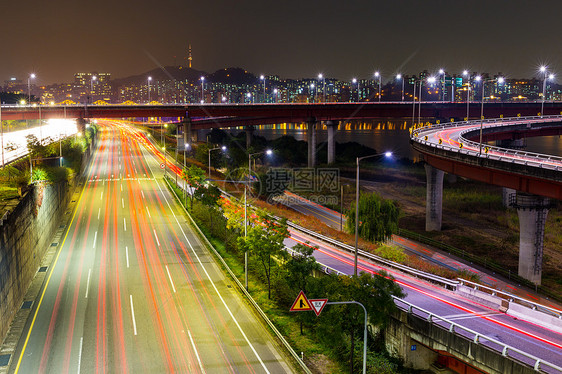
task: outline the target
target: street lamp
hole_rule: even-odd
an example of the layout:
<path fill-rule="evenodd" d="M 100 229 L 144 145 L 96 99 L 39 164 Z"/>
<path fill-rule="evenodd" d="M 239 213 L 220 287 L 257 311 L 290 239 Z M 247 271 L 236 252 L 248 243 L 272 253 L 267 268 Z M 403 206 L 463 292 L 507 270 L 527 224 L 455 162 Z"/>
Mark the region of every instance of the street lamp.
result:
<path fill-rule="evenodd" d="M 547 68 L 546 66 L 542 66 L 541 65 L 540 70 L 543 74 L 543 91 L 542 96 L 541 109 L 540 114 L 541 112 L 541 118 L 544 114 L 544 105 L 546 97 L 546 90 L 547 72 Z M 550 74 L 547 79 L 553 80 L 554 78 L 554 74 Z"/>
<path fill-rule="evenodd" d="M 208 166 L 209 180 L 211 177 L 211 151 L 218 150 L 226 151 L 227 147 L 225 146 L 221 146 L 223 147 L 218 147 L 209 149 L 208 152 Z"/>
<path fill-rule="evenodd" d="M 247 96 L 249 102 L 251 103 L 253 102 L 252 95 L 249 91 L 246 95 L 246 98 Z"/>
<path fill-rule="evenodd" d="M 150 83 L 152 79 L 152 78 L 150 75 L 147 79 L 148 87 L 148 102 L 149 104 L 151 100 L 150 93 L 151 95 L 150 88 Z"/>
<path fill-rule="evenodd" d="M 309 93 L 312 99 L 312 102 L 315 102 L 315 98 L 316 92 L 314 90 L 315 86 L 314 83 L 311 83 L 310 86 L 310 91 Z"/>
<path fill-rule="evenodd" d="M 402 86 L 401 97 L 401 101 L 404 101 L 404 80 L 402 75 L 401 74 L 397 74 L 396 79 L 398 80 L 402 80 Z"/>
<path fill-rule="evenodd" d="M 381 75 L 377 70 L 374 74 L 375 77 L 378 78 L 378 100 L 380 103 L 381 99 Z"/>
<path fill-rule="evenodd" d="M 31 79 L 35 79 L 36 77 L 36 76 L 33 72 L 28 78 L 28 103 L 31 103 L 30 85 L 30 81 Z"/>
<path fill-rule="evenodd" d="M 97 76 L 93 75 L 91 77 L 91 100 L 93 105 L 94 99 L 94 87 L 93 89 L 94 82 L 97 78 Z"/>
<path fill-rule="evenodd" d="M 251 160 L 252 156 L 253 156 L 265 153 L 265 154 L 270 155 L 274 152 L 268 148 L 267 150 L 259 152 L 253 153 L 249 153 L 248 156 L 249 163 L 248 170 L 249 171 L 247 183 L 245 184 L 244 195 L 244 236 L 247 237 L 247 200 L 247 192 L 251 177 Z M 248 291 L 248 251 L 245 251 L 244 257 L 245 259 L 244 268 L 245 266 L 245 287 Z"/>
<path fill-rule="evenodd" d="M 471 91 L 470 83 L 470 79 L 469 72 L 466 70 L 464 70 L 462 74 L 464 78 L 465 76 L 467 80 L 467 114 L 466 119 L 468 122 L 469 118 L 469 113 L 470 95 L 470 89 Z"/>
<path fill-rule="evenodd" d="M 355 217 L 355 244 L 354 267 L 354 276 L 357 276 L 358 270 L 357 272 L 358 256 L 358 236 L 359 206 L 359 176 L 360 178 L 359 171 L 360 171 L 359 166 L 360 161 L 365 159 L 379 156 L 383 155 L 388 158 L 392 157 L 392 152 L 386 151 L 388 152 L 361 157 L 357 157 L 356 162 L 356 194 Z"/>
<path fill-rule="evenodd" d="M 200 77 L 201 83 L 201 103 L 204 103 L 204 85 L 205 77 L 203 76 Z"/>
<path fill-rule="evenodd" d="M 266 101 L 266 84 L 265 77 L 264 75 L 260 75 L 260 80 L 264 81 L 263 82 L 263 101 L 261 102 L 265 103 Z"/>
<path fill-rule="evenodd" d="M 352 81 L 353 84 L 357 84 L 357 102 L 361 101 L 360 100 L 359 95 L 360 95 L 359 90 L 359 81 L 355 78 L 353 78 Z"/>
<path fill-rule="evenodd" d="M 445 77 L 446 77 L 444 69 L 440 69 L 439 72 L 441 86 L 440 88 L 442 101 L 444 102 L 445 100 L 444 87 L 445 89 Z"/>
<path fill-rule="evenodd" d="M 279 102 L 278 101 L 278 90 L 276 87 L 273 91 L 273 92 L 275 96 L 275 103 Z"/>
<path fill-rule="evenodd" d="M 318 76 L 318 79 L 321 80 L 322 80 L 323 94 L 323 101 L 325 104 L 326 100 L 326 94 L 325 83 L 325 79 L 323 75 L 323 74 L 320 73 Z"/>
<path fill-rule="evenodd" d="M 502 77 L 487 79 L 485 80 L 480 77 L 482 76 L 477 76 L 475 79 L 476 81 L 481 82 L 481 109 L 480 124 L 480 128 L 479 143 L 480 141 L 479 150 L 479 155 L 481 155 L 482 151 L 483 128 L 483 123 L 484 117 L 483 113 L 484 103 L 484 88 L 486 83 L 489 82 L 497 81 L 497 83 L 502 84 L 504 83 L 504 78 Z"/>

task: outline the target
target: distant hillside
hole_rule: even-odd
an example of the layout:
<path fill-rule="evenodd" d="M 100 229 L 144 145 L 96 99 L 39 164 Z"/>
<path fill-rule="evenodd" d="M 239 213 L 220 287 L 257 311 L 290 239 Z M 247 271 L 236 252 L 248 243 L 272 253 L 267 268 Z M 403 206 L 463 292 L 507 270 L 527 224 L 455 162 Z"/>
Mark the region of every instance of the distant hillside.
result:
<path fill-rule="evenodd" d="M 171 66 L 167 66 L 159 69 L 154 69 L 142 74 L 121 78 L 113 79 L 113 84 L 118 86 L 123 85 L 138 84 L 136 85 L 146 84 L 147 77 L 151 76 L 153 81 L 158 81 L 171 80 L 199 82 L 201 76 L 204 76 L 207 82 L 220 82 L 228 84 L 241 85 L 249 85 L 254 84 L 259 80 L 256 76 L 241 68 L 227 68 L 218 70 L 210 75 L 206 72 L 184 67 Z"/>

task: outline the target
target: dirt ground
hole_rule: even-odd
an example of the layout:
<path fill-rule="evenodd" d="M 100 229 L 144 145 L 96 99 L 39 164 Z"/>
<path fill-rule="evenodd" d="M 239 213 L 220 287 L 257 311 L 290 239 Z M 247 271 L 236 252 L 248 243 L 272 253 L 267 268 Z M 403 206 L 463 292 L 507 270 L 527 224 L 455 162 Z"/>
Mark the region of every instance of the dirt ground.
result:
<path fill-rule="evenodd" d="M 518 265 L 519 237 L 519 224 L 516 210 L 502 205 L 502 188 L 446 175 L 444 180 L 442 227 L 441 232 L 425 233 L 425 203 L 426 193 L 424 168 L 403 168 L 388 170 L 370 170 L 361 174 L 362 188 L 367 191 L 376 191 L 384 197 L 395 200 L 399 203 L 402 213 L 399 226 L 483 257 L 492 259 L 516 273 Z M 553 206 L 548 213 L 544 241 L 542 284 L 554 290 L 562 291 L 562 212 L 558 201 L 553 201 Z M 349 205 L 354 198 L 354 192 L 344 196 L 344 204 Z"/>

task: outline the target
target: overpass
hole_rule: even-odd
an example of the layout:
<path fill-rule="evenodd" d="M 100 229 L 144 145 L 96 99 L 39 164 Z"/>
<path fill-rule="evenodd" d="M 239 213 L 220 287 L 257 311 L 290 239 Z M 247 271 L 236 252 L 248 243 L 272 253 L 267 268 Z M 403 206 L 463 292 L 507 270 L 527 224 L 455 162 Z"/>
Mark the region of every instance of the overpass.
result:
<path fill-rule="evenodd" d="M 541 281 L 543 242 L 546 217 L 550 204 L 549 199 L 562 199 L 562 157 L 527 152 L 506 148 L 524 137 L 551 135 L 560 135 L 562 131 L 562 115 L 525 117 L 451 123 L 443 125 L 430 125 L 415 129 L 411 132 L 411 143 L 414 149 L 423 154 L 426 162 L 427 191 L 426 202 L 426 231 L 437 231 L 441 229 L 442 211 L 443 180 L 444 172 L 504 187 L 510 189 L 510 204 L 518 210 L 520 229 L 519 275 L 538 285 Z M 502 140 L 504 147 L 489 146 L 485 141 Z"/>
<path fill-rule="evenodd" d="M 334 137 L 338 122 L 359 119 L 386 118 L 412 118 L 413 123 L 417 113 L 419 122 L 424 118 L 438 119 L 442 122 L 456 121 L 472 118 L 479 118 L 482 108 L 482 102 L 469 102 L 403 102 L 307 103 L 227 104 L 133 105 L 85 105 L 23 106 L 15 105 L 2 107 L 1 118 L 5 120 L 21 120 L 59 118 L 130 118 L 153 117 L 177 117 L 181 122 L 184 134 L 184 140 L 188 141 L 192 138 L 191 129 L 227 128 L 244 126 L 247 130 L 247 145 L 249 145 L 254 125 L 261 125 L 283 123 L 307 123 L 308 167 L 316 166 L 316 126 L 323 121 L 328 128 L 328 164 L 333 163 L 335 159 L 335 144 Z M 485 117 L 496 118 L 503 116 L 529 116 L 540 115 L 541 102 L 486 102 L 483 113 Z M 545 102 L 544 113 L 549 115 L 562 114 L 562 102 Z"/>

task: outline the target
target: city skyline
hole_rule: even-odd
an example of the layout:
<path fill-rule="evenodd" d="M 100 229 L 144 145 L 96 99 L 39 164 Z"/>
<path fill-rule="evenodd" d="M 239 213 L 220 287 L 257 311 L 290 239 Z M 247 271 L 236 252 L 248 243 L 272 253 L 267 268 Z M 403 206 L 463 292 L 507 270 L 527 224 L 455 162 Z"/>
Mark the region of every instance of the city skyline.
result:
<path fill-rule="evenodd" d="M 66 82 L 76 71 L 109 71 L 115 77 L 142 73 L 161 66 L 187 64 L 188 44 L 193 48 L 193 68 L 209 72 L 231 66 L 239 66 L 260 74 L 276 74 L 288 78 L 314 77 L 319 73 L 342 80 L 354 78 L 366 79 L 378 69 L 386 78 L 398 73 L 412 74 L 425 69 L 444 69 L 452 74 L 463 70 L 499 72 L 513 78 L 538 76 L 538 67 L 546 64 L 555 74 L 562 66 L 562 53 L 557 49 L 556 17 L 562 5 L 553 1 L 533 3 L 527 1 L 495 2 L 474 1 L 470 4 L 451 4 L 441 1 L 418 2 L 407 0 L 392 4 L 323 2 L 322 6 L 292 1 L 276 4 L 247 1 L 235 6 L 225 1 L 206 3 L 170 1 L 166 4 L 154 4 L 148 1 L 136 1 L 134 9 L 126 4 L 115 4 L 105 0 L 77 5 L 66 0 L 61 0 L 56 6 L 38 2 L 31 6 L 14 3 L 4 5 L 7 16 L 3 26 L 13 34 L 4 40 L 3 58 L 0 62 L 0 82 L 15 77 L 25 80 L 31 72 L 37 75 L 36 85 Z"/>

